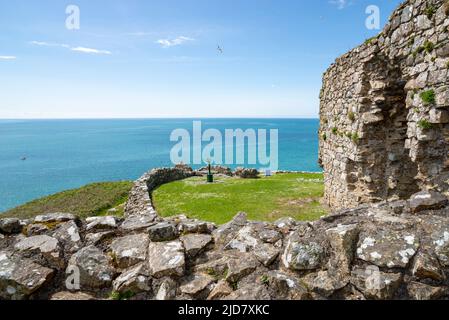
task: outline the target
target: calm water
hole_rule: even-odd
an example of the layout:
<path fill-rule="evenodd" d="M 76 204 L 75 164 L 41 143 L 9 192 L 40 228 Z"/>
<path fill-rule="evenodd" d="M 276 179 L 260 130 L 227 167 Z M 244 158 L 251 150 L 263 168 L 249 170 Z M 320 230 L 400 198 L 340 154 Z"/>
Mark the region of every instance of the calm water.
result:
<path fill-rule="evenodd" d="M 88 183 L 101 181 L 134 180 L 151 168 L 166 166 L 171 166 L 170 151 L 175 143 L 169 141 L 170 133 L 177 128 L 184 128 L 192 132 L 192 120 L 162 119 L 146 120 L 0 120 L 0 212 L 31 200 L 63 190 L 79 187 Z M 203 129 L 216 128 L 224 133 L 224 129 L 279 129 L 279 168 L 285 170 L 321 171 L 317 163 L 318 151 L 318 120 L 290 119 L 202 119 Z M 21 161 L 24 156 L 27 160 Z"/>

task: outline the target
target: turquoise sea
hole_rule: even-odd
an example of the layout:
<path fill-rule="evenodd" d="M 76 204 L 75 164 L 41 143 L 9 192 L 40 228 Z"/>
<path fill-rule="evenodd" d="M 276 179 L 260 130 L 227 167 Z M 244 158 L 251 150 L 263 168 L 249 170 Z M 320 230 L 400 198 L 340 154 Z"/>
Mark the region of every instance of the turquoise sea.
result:
<path fill-rule="evenodd" d="M 171 166 L 170 151 L 176 142 L 170 142 L 170 134 L 175 129 L 186 129 L 192 131 L 193 119 L 141 119 L 137 120 L 0 120 L 0 212 L 40 197 L 68 189 L 76 188 L 91 182 L 125 180 L 134 180 L 148 170 L 156 167 Z M 202 119 L 203 130 L 210 128 L 218 129 L 224 134 L 224 129 L 279 129 L 279 170 L 321 171 L 317 163 L 318 153 L 318 120 L 312 119 Z"/>

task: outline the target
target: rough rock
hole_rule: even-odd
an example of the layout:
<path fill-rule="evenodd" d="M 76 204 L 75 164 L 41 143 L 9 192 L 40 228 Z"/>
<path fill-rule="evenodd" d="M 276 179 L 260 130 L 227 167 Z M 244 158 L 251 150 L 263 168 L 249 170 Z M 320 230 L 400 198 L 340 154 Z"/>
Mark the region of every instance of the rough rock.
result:
<path fill-rule="evenodd" d="M 154 225 L 155 216 L 153 215 L 132 215 L 127 217 L 121 225 L 120 228 L 126 232 L 141 231 L 153 225 Z"/>
<path fill-rule="evenodd" d="M 20 233 L 22 230 L 22 226 L 19 219 L 11 218 L 7 218 L 3 219 L 0 219 L 0 233 L 9 234 L 13 234 Z"/>
<path fill-rule="evenodd" d="M 50 300 L 57 301 L 84 301 L 95 300 L 95 297 L 87 293 L 79 292 L 73 292 L 64 291 L 53 294 L 50 298 Z"/>
<path fill-rule="evenodd" d="M 316 274 L 310 274 L 303 278 L 304 282 L 310 290 L 316 293 L 325 297 L 329 297 L 337 291 L 345 287 L 349 282 L 349 277 L 345 278 L 341 278 L 339 275 L 332 272 L 326 271 L 320 271 Z"/>
<path fill-rule="evenodd" d="M 19 242 L 15 244 L 14 248 L 24 256 L 35 259 L 42 263 L 50 267 L 59 268 L 63 268 L 65 264 L 62 249 L 60 245 L 58 240 L 52 237 L 45 235 L 41 235 L 37 236 L 34 236 L 20 240 Z"/>
<path fill-rule="evenodd" d="M 117 226 L 117 221 L 115 217 L 110 216 L 106 216 L 104 217 L 91 217 L 86 219 L 86 223 L 87 223 L 86 229 L 87 231 L 91 231 L 96 230 L 94 231 L 103 230 L 108 230 L 115 229 Z"/>
<path fill-rule="evenodd" d="M 297 225 L 298 224 L 297 221 L 290 217 L 286 217 L 278 219 L 275 223 L 274 221 L 274 223 L 279 229 L 288 230 L 294 229 Z"/>
<path fill-rule="evenodd" d="M 417 213 L 424 210 L 439 209 L 444 207 L 448 202 L 447 198 L 441 194 L 436 192 L 423 191 L 413 195 L 409 201 L 410 208 L 413 213 Z"/>
<path fill-rule="evenodd" d="M 27 236 L 30 237 L 38 235 L 42 235 L 47 233 L 51 230 L 50 229 L 47 225 L 43 224 L 33 224 L 26 226 L 23 233 Z"/>
<path fill-rule="evenodd" d="M 178 235 L 178 231 L 175 225 L 169 222 L 162 222 L 148 228 L 148 233 L 151 241 L 155 242 L 159 242 L 168 241 L 176 239 Z"/>
<path fill-rule="evenodd" d="M 257 260 L 265 266 L 267 267 L 274 263 L 274 262 L 279 255 L 280 254 L 280 250 L 275 247 L 271 244 L 261 243 L 256 246 L 253 253 Z"/>
<path fill-rule="evenodd" d="M 185 250 L 186 254 L 189 258 L 193 258 L 195 257 L 205 249 L 208 245 L 212 243 L 213 239 L 212 236 L 208 235 L 200 234 L 190 234 L 183 236 L 180 238 L 184 245 Z"/>
<path fill-rule="evenodd" d="M 205 296 L 207 297 L 210 291 L 210 285 L 214 282 L 214 278 L 210 276 L 201 274 L 195 274 L 186 278 L 181 285 L 179 289 L 180 289 L 181 293 L 189 295 L 193 297 L 197 297 L 206 293 Z"/>
<path fill-rule="evenodd" d="M 156 278 L 160 278 L 166 276 L 171 276 L 180 277 L 184 275 L 185 269 L 185 261 L 184 248 L 182 242 L 178 240 L 174 241 L 168 242 L 156 242 L 158 243 L 151 242 L 148 249 L 149 263 L 151 275 Z"/>
<path fill-rule="evenodd" d="M 180 234 L 191 234 L 196 233 L 211 234 L 216 228 L 216 226 L 212 223 L 207 222 L 193 219 L 182 219 L 178 224 L 178 230 Z"/>
<path fill-rule="evenodd" d="M 112 238 L 115 236 L 115 232 L 113 231 L 102 231 L 104 232 L 90 233 L 86 234 L 85 239 L 87 245 L 97 245 L 110 238 Z"/>
<path fill-rule="evenodd" d="M 415 232 L 407 231 L 398 231 L 390 229 L 384 229 L 379 227 L 371 231 L 365 231 L 361 233 L 357 249 L 357 257 L 363 260 L 374 264 L 381 267 L 395 268 L 393 267 L 403 268 L 407 267 L 417 252 L 420 243 L 418 236 Z"/>
<path fill-rule="evenodd" d="M 257 262 L 249 255 L 242 255 L 237 258 L 230 259 L 228 262 L 228 272 L 226 278 L 227 281 L 231 283 L 236 283 L 244 277 L 250 274 L 256 270 L 257 266 Z"/>
<path fill-rule="evenodd" d="M 77 224 L 73 221 L 69 221 L 59 225 L 52 234 L 53 237 L 59 240 L 59 241 L 63 246 L 65 252 L 73 253 L 77 251 L 82 248 L 83 244 Z"/>
<path fill-rule="evenodd" d="M 324 262 L 326 252 L 324 247 L 317 241 L 313 239 L 307 239 L 297 238 L 292 236 L 288 239 L 286 247 L 282 256 L 282 261 L 285 267 L 290 269 L 299 271 L 304 270 L 314 270 L 319 268 Z"/>
<path fill-rule="evenodd" d="M 338 225 L 337 227 L 329 229 L 326 232 L 327 237 L 328 237 L 332 253 L 331 258 L 329 263 L 332 268 L 335 269 L 337 268 L 331 266 L 336 266 L 344 275 L 348 275 L 350 272 L 350 268 L 354 257 L 354 253 L 357 239 L 359 234 L 359 230 L 357 225 L 353 224 L 354 225 Z"/>
<path fill-rule="evenodd" d="M 225 300 L 236 300 L 234 301 L 247 300 L 251 301 L 260 300 L 271 300 L 270 294 L 269 293 L 267 289 L 264 285 L 253 285 L 251 286 L 246 286 L 237 290 L 233 292 L 229 295 L 223 298 Z"/>
<path fill-rule="evenodd" d="M 358 267 L 354 268 L 352 272 L 351 283 L 368 298 L 382 300 L 394 298 L 398 290 L 402 280 L 401 274 L 395 273 L 387 273 L 380 271 L 377 267 L 369 266 L 370 267 L 362 268 Z"/>
<path fill-rule="evenodd" d="M 207 298 L 207 300 L 218 300 L 222 298 L 224 298 L 231 294 L 233 290 L 227 281 L 223 280 L 220 280 L 212 290 Z"/>
<path fill-rule="evenodd" d="M 247 224 L 247 217 L 246 213 L 240 212 L 229 222 L 223 225 L 216 229 L 213 233 L 214 240 L 217 245 L 223 245 L 228 243 L 234 238 L 236 233 Z"/>
<path fill-rule="evenodd" d="M 68 213 L 50 213 L 48 214 L 40 215 L 35 217 L 34 222 L 37 223 L 51 224 L 54 223 L 60 223 L 78 219 L 75 215 Z"/>
<path fill-rule="evenodd" d="M 14 257 L 10 252 L 0 251 L 0 298 L 8 300 L 20 300 L 28 298 L 32 294 L 45 285 L 50 281 L 54 273 L 52 269 L 47 268 L 37 264 L 27 259 L 16 257 Z"/>
<path fill-rule="evenodd" d="M 412 268 L 412 274 L 417 277 L 421 279 L 432 279 L 437 281 L 441 281 L 446 278 L 437 258 L 427 253 L 421 251 L 417 255 L 414 260 Z"/>
<path fill-rule="evenodd" d="M 266 275 L 266 280 L 269 284 L 270 289 L 275 293 L 275 298 L 280 300 L 284 299 L 295 300 L 308 300 L 311 298 L 308 289 L 305 285 L 304 281 L 299 279 L 294 275 L 290 275 L 280 271 L 271 271 Z"/>
<path fill-rule="evenodd" d="M 118 268 L 124 269 L 132 266 L 138 263 L 145 261 L 149 242 L 149 237 L 145 234 L 137 234 L 119 238 L 113 241 L 110 246 L 111 254 L 113 258 L 114 262 Z"/>
<path fill-rule="evenodd" d="M 234 173 L 234 175 L 239 177 L 243 179 L 255 179 L 259 177 L 259 173 L 257 169 L 241 168 L 237 168 Z"/>
<path fill-rule="evenodd" d="M 435 287 L 421 283 L 417 282 L 412 282 L 407 285 L 407 289 L 409 297 L 414 300 L 436 300 L 442 298 L 447 292 L 447 288 Z"/>
<path fill-rule="evenodd" d="M 155 299 L 160 301 L 171 300 L 175 298 L 176 296 L 176 292 L 178 287 L 177 282 L 170 278 L 166 278 L 161 284 L 157 292 Z"/>
<path fill-rule="evenodd" d="M 72 256 L 69 261 L 68 268 L 68 273 L 73 273 L 69 270 L 75 269 L 79 271 L 80 279 L 80 285 L 81 289 L 100 289 L 108 287 L 111 285 L 116 271 L 110 266 L 108 257 L 104 253 L 94 246 L 89 246 L 83 248 Z"/>
<path fill-rule="evenodd" d="M 149 272 L 144 264 L 141 264 L 134 266 L 125 271 L 118 277 L 114 280 L 113 285 L 113 291 L 121 293 L 132 292 L 133 294 L 137 294 L 143 292 L 151 292 L 151 278 Z"/>

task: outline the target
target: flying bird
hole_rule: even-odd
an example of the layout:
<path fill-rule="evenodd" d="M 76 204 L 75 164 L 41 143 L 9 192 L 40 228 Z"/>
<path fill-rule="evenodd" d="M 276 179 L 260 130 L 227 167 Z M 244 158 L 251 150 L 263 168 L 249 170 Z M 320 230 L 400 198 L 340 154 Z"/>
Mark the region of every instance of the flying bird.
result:
<path fill-rule="evenodd" d="M 223 54 L 223 49 L 218 45 L 217 49 L 219 52 L 219 53 Z"/>

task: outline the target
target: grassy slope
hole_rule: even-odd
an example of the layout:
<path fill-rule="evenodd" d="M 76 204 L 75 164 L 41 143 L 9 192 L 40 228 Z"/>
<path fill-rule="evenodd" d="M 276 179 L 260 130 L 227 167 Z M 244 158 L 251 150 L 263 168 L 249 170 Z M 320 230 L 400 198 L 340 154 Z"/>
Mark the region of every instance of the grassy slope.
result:
<path fill-rule="evenodd" d="M 62 212 L 75 214 L 81 217 L 96 216 L 105 214 L 109 209 L 114 208 L 122 204 L 127 200 L 128 194 L 133 184 L 132 182 L 124 181 L 122 182 L 107 182 L 90 184 L 78 189 L 70 190 L 59 193 L 33 201 L 5 212 L 4 214 L 0 214 L 0 218 L 11 217 L 16 217 L 24 219 L 33 217 L 40 214 L 47 213 Z M 123 208 L 119 209 L 116 215 L 123 214 Z"/>
<path fill-rule="evenodd" d="M 181 214 L 185 214 L 190 217 L 214 222 L 220 224 L 227 222 L 239 211 L 247 212 L 251 220 L 274 221 L 281 217 L 290 216 L 298 220 L 314 220 L 327 213 L 326 209 L 320 205 L 319 200 L 323 195 L 323 174 L 289 174 L 276 175 L 272 177 L 253 180 L 248 180 L 233 178 L 218 178 L 215 184 L 204 184 L 204 178 L 197 177 L 164 185 L 153 193 L 154 203 L 159 213 L 163 216 L 171 216 Z"/>

